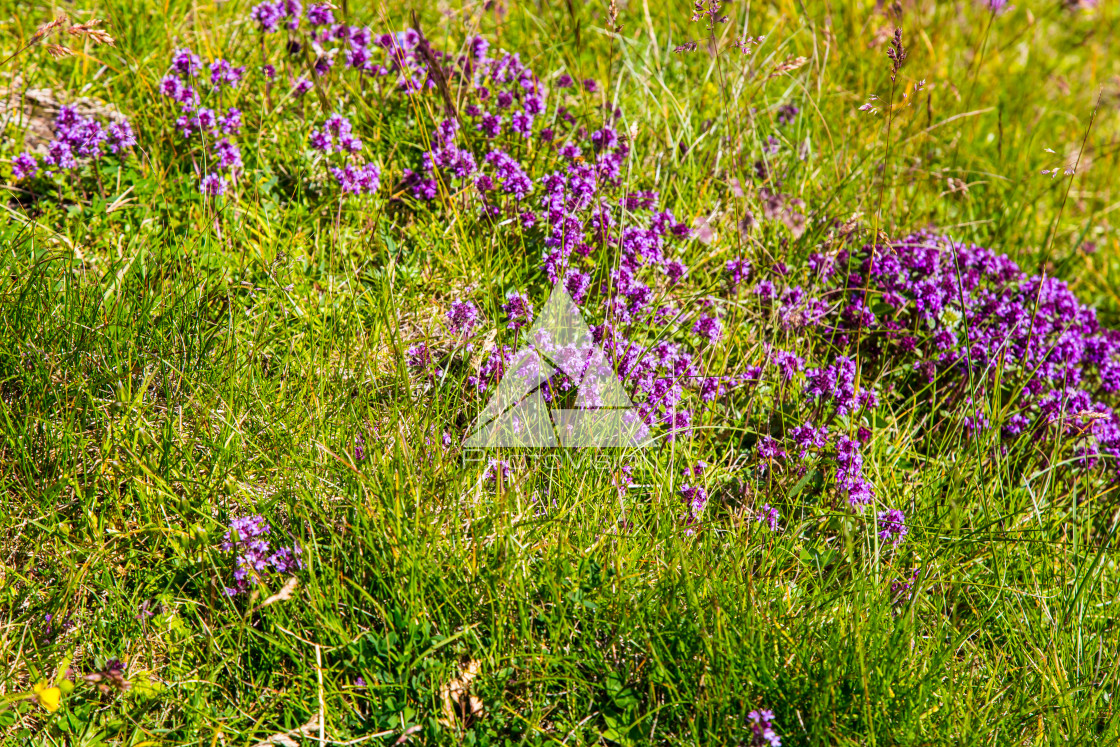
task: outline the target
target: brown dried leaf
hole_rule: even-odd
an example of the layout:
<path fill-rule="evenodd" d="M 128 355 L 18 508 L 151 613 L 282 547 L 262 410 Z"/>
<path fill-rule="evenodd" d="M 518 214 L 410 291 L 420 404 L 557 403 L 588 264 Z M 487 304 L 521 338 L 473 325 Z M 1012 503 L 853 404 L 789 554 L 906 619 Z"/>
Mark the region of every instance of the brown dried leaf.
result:
<path fill-rule="evenodd" d="M 252 746 L 254 747 L 301 747 L 293 738 L 308 737 L 318 731 L 319 721 L 317 714 L 312 717 L 310 721 L 296 729 L 281 733 L 274 734 Z"/>
<path fill-rule="evenodd" d="M 298 580 L 294 575 L 287 580 L 282 588 L 276 593 L 265 599 L 257 608 L 258 609 L 268 606 L 276 602 L 289 600 L 299 584 Z"/>
<path fill-rule="evenodd" d="M 465 726 L 472 722 L 483 713 L 483 705 L 480 699 L 470 693 L 470 684 L 478 676 L 481 664 L 478 660 L 472 659 L 460 666 L 460 672 L 458 677 L 453 679 L 441 688 L 442 709 L 443 717 L 440 722 L 449 727 L 459 722 Z"/>

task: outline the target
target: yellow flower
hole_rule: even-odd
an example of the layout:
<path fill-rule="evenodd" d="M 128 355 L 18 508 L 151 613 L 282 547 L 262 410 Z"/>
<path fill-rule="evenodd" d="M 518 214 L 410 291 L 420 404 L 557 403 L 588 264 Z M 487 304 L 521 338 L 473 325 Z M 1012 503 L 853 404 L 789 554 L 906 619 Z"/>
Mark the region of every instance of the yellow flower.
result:
<path fill-rule="evenodd" d="M 40 705 L 49 712 L 54 712 L 60 707 L 61 689 L 55 686 L 50 686 L 45 682 L 41 682 L 34 685 L 33 692 Z"/>

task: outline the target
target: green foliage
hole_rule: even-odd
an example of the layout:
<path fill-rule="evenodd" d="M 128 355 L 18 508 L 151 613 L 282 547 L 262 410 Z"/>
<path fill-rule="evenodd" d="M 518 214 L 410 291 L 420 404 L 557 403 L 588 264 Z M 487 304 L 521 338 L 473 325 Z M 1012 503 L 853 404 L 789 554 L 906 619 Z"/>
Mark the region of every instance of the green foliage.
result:
<path fill-rule="evenodd" d="M 460 242 L 425 211 L 328 210 L 300 184 L 299 127 L 281 122 L 275 136 L 293 148 L 285 159 L 252 161 L 262 175 L 255 192 L 216 216 L 204 206 L 180 149 L 153 103 L 170 51 L 184 42 L 208 50 L 253 49 L 244 3 L 164 3 L 78 2 L 73 18 L 106 17 L 117 47 L 76 47 L 79 55 L 55 62 L 34 47 L 3 71 L 19 84 L 110 100 L 135 119 L 141 156 L 90 181 L 104 187 L 33 196 L 10 184 L 0 245 L 0 634 L 5 694 L 31 694 L 74 650 L 75 687 L 52 714 L 26 697 L 0 712 L 0 740 L 12 744 L 250 744 L 324 717 L 327 740 L 448 744 L 750 744 L 749 711 L 771 708 L 784 744 L 1115 744 L 1117 546 L 1114 490 L 1062 479 L 1062 466 L 991 459 L 952 435 L 927 444 L 905 405 L 884 410 L 865 459 L 879 491 L 907 510 L 911 534 L 896 552 L 880 546 L 868 521 L 809 502 L 822 475 L 787 478 L 754 498 L 791 506 L 779 534 L 763 529 L 731 486 L 722 491 L 712 530 L 684 532 L 678 473 L 687 456 L 729 464 L 738 454 L 714 436 L 651 455 L 635 469 L 636 489 L 620 500 L 609 471 L 564 464 L 545 470 L 513 454 L 514 477 L 499 489 L 439 440 L 479 406 L 459 398 L 465 371 L 431 390 L 409 378 L 402 352 L 469 287 L 492 321 L 507 289 L 545 286 L 535 252 L 501 236 L 470 235 Z M 1120 245 L 1113 227 L 1119 15 L 1106 1 L 1092 15 L 1056 2 L 1025 2 L 1001 17 L 970 3 L 904 2 L 901 23 L 910 55 L 892 95 L 884 42 L 895 22 L 871 3 L 729 3 L 727 33 L 767 36 L 751 57 L 672 54 L 673 47 L 697 35 L 686 5 L 632 1 L 622 5 L 622 35 L 606 32 L 606 2 L 419 6 L 430 37 L 458 41 L 476 27 L 545 72 L 560 67 L 601 82 L 633 134 L 635 182 L 661 191 L 678 215 L 711 220 L 714 243 L 689 245 L 696 274 L 717 283 L 720 247 L 734 242 L 744 209 L 764 218 L 757 194 L 730 198 L 729 177 L 746 180 L 754 162 L 713 169 L 723 139 L 754 120 L 783 140 L 782 187 L 813 219 L 799 236 L 779 219 L 761 221 L 753 250 L 797 268 L 836 222 L 861 214 L 859 231 L 895 234 L 933 224 L 1063 278 L 1110 323 L 1120 311 Z M 264 604 L 284 581 L 271 578 L 253 598 L 225 596 L 234 565 L 220 546 L 232 516 L 258 513 L 303 547 L 304 568 L 291 598 Z M 10 2 L 0 47 L 16 50 L 49 15 L 44 7 Z M 754 356 L 778 321 L 746 315 L 727 340 L 727 356 Z M 409 9 L 341 5 L 373 28 L 403 28 Z M 131 688 L 104 692 L 78 678 L 122 659 Z M 1074 179 L 1041 176 L 1054 160 L 1082 158 Z M 857 111 L 873 92 L 897 106 L 888 117 Z M 803 113 L 789 129 L 772 124 L 778 105 L 794 102 Z M 5 119 L 5 156 L 21 150 L 20 123 Z M 379 134 L 380 150 L 413 136 L 401 126 Z M 900 97 L 924 77 L 926 90 L 912 103 Z M 771 76 L 779 63 L 801 56 L 804 66 Z M 353 458 L 355 435 L 365 438 L 366 459 Z"/>

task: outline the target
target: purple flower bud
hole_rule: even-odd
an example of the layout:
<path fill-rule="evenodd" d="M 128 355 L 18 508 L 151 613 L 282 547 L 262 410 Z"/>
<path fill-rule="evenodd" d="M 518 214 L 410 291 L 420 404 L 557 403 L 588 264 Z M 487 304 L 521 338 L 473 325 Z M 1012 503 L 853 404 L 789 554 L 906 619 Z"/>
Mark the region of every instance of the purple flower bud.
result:
<path fill-rule="evenodd" d="M 187 48 L 182 48 L 176 50 L 172 58 L 171 65 L 174 72 L 181 77 L 188 79 L 195 77 L 201 70 L 202 64 L 201 59 Z"/>
<path fill-rule="evenodd" d="M 226 179 L 215 173 L 209 173 L 202 178 L 200 186 L 202 193 L 206 195 L 215 196 L 224 194 L 226 189 Z"/>
<path fill-rule="evenodd" d="M 330 5 L 326 4 L 310 5 L 307 12 L 307 16 L 309 23 L 313 26 L 326 26 L 334 23 L 333 13 Z"/>
<path fill-rule="evenodd" d="M 34 177 L 38 173 L 39 167 L 38 163 L 33 155 L 28 152 L 23 152 L 12 161 L 12 178 L 17 181 L 22 179 Z"/>
<path fill-rule="evenodd" d="M 279 2 L 275 3 L 265 1 L 253 7 L 250 12 L 250 18 L 258 23 L 261 31 L 267 33 L 277 32 L 279 23 L 284 15 L 284 8 Z"/>
<path fill-rule="evenodd" d="M 133 130 L 130 124 L 126 119 L 112 124 L 108 127 L 108 139 L 110 151 L 115 154 L 121 150 L 133 147 L 137 144 L 137 139 Z"/>
<path fill-rule="evenodd" d="M 218 123 L 223 133 L 230 135 L 239 135 L 242 125 L 242 115 L 239 109 L 231 107 L 224 116 L 218 117 Z"/>

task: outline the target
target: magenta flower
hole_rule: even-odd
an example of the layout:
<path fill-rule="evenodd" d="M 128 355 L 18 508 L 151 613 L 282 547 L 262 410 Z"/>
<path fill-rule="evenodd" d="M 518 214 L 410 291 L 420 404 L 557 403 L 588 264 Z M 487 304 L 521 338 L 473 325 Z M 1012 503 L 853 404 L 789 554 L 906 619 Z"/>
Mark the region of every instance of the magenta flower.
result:
<path fill-rule="evenodd" d="M 756 521 L 759 523 L 766 523 L 769 527 L 771 531 L 778 531 L 779 525 L 780 515 L 776 508 L 771 507 L 769 504 L 764 504 L 757 514 Z"/>
<path fill-rule="evenodd" d="M 893 509 L 881 512 L 877 516 L 879 529 L 878 536 L 882 542 L 891 542 L 892 546 L 896 547 L 903 542 L 908 530 L 905 524 L 905 516 L 899 509 Z"/>
<path fill-rule="evenodd" d="M 751 711 L 747 716 L 751 721 L 750 725 L 753 733 L 752 745 L 756 747 L 781 747 L 781 738 L 773 728 L 774 712 L 767 710 Z M 718 3 L 713 3 L 718 9 Z"/>
<path fill-rule="evenodd" d="M 533 319 L 533 306 L 528 297 L 520 293 L 511 291 L 507 295 L 506 303 L 500 307 L 506 315 L 508 320 L 507 329 L 519 329 L 527 325 Z"/>
<path fill-rule="evenodd" d="M 272 33 L 278 30 L 280 22 L 285 15 L 284 8 L 280 2 L 275 3 L 265 1 L 253 7 L 250 12 L 250 18 L 258 23 L 261 31 L 265 33 Z"/>
<path fill-rule="evenodd" d="M 213 196 L 221 195 L 225 193 L 227 184 L 226 179 L 218 174 L 214 173 L 207 173 L 201 180 L 200 187 L 203 194 Z"/>
<path fill-rule="evenodd" d="M 38 162 L 33 155 L 27 152 L 23 152 L 12 161 L 12 178 L 17 181 L 23 179 L 34 177 L 38 173 L 39 167 Z"/>
<path fill-rule="evenodd" d="M 446 315 L 452 332 L 457 336 L 464 335 L 469 336 L 480 318 L 480 314 L 476 306 L 469 301 L 454 301 Z"/>

